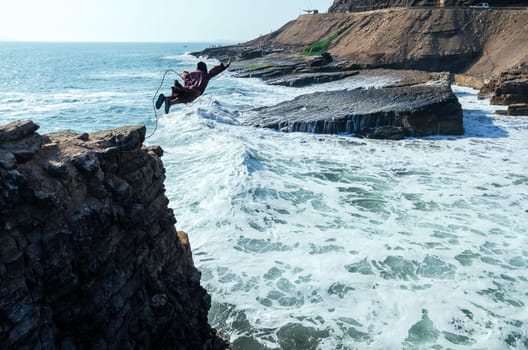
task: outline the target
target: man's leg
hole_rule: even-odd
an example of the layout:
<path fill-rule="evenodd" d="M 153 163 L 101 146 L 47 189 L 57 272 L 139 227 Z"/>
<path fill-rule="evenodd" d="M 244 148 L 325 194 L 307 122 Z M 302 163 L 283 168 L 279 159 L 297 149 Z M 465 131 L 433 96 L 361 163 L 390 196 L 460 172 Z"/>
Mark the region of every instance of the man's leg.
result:
<path fill-rule="evenodd" d="M 167 97 L 165 99 L 164 106 L 165 114 L 168 114 L 170 110 L 171 102 L 171 98 Z"/>
<path fill-rule="evenodd" d="M 174 86 L 171 87 L 172 92 L 172 96 L 170 97 L 174 97 L 177 96 L 180 92 L 185 90 L 185 88 L 177 81 L 179 80 L 175 80 L 174 82 Z"/>
<path fill-rule="evenodd" d="M 165 106 L 165 113 L 168 114 L 170 110 L 170 106 L 174 104 L 181 103 L 180 96 L 176 95 L 177 96 L 165 97 L 165 103 L 164 108 Z"/>

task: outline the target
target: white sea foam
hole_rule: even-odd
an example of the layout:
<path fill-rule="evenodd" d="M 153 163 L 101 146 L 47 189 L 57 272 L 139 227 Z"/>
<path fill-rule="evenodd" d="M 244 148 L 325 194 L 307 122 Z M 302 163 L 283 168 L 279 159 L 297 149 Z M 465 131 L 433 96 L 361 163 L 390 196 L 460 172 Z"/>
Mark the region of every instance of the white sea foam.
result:
<path fill-rule="evenodd" d="M 167 191 L 179 222 L 177 226 L 190 234 L 196 264 L 203 272 L 202 280 L 214 299 L 210 321 L 229 335 L 236 346 L 253 337 L 261 343 L 286 348 L 295 336 L 299 344 L 309 339 L 321 349 L 378 348 L 394 349 L 438 345 L 445 348 L 484 348 L 521 347 L 527 328 L 526 292 L 528 283 L 523 270 L 528 266 L 527 231 L 528 167 L 524 157 L 528 149 L 528 118 L 497 117 L 488 101 L 478 101 L 473 90 L 454 87 L 465 109 L 465 135 L 461 137 L 439 137 L 392 142 L 303 134 L 288 134 L 239 126 L 234 122 L 247 106 L 279 102 L 322 87 L 299 89 L 265 86 L 257 81 L 243 80 L 236 86 L 215 87 L 224 93 L 210 94 L 194 104 L 178 108 L 160 120 L 161 128 L 150 142 L 162 144 L 166 152 L 164 162 L 167 169 Z M 426 337 L 415 329 L 430 327 Z M 343 84 L 329 84 L 324 88 L 342 88 Z"/>

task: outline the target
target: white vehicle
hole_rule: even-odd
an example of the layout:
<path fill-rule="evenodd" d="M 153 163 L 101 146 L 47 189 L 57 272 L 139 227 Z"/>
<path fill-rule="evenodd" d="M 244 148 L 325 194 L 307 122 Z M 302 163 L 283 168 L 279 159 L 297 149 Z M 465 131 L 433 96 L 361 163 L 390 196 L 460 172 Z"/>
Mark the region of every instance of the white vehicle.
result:
<path fill-rule="evenodd" d="M 477 5 L 471 6 L 469 7 L 472 8 L 485 9 L 489 9 L 489 4 L 485 2 L 483 3 L 481 3 Z"/>

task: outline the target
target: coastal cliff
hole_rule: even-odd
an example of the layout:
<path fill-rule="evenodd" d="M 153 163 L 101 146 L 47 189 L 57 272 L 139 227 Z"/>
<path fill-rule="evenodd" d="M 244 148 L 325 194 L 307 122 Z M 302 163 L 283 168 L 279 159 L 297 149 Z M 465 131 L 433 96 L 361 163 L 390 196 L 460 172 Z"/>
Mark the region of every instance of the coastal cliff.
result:
<path fill-rule="evenodd" d="M 144 147 L 145 126 L 132 126 L 89 134 L 78 134 L 66 132 L 43 135 L 36 133 L 38 126 L 32 122 L 15 122 L 0 128 L 0 348 L 91 349 L 141 348 L 150 349 L 225 349 L 225 344 L 207 322 L 211 298 L 200 285 L 200 273 L 194 265 L 187 235 L 183 232 L 176 232 L 173 211 L 169 209 L 164 187 L 165 173 L 161 159 L 163 152 L 160 147 Z"/>
<path fill-rule="evenodd" d="M 455 73 L 464 73 L 483 78 L 488 78 L 528 61 L 528 42 L 523 24 L 528 22 L 528 10 L 505 10 L 491 9 L 487 10 L 463 8 L 392 8 L 383 10 L 349 13 L 336 13 L 303 15 L 285 25 L 277 31 L 243 44 L 250 47 L 279 48 L 300 54 L 314 42 L 322 41 L 330 37 L 341 29 L 341 33 L 329 42 L 327 51 L 336 60 L 342 61 L 344 65 L 367 69 L 377 68 L 408 69 L 431 71 L 449 71 Z"/>

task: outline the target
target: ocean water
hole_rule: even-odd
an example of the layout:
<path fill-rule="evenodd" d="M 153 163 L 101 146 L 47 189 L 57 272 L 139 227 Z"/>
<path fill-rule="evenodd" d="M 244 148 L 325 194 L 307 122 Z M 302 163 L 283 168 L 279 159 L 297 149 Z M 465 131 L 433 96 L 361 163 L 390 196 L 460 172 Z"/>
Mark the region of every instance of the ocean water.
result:
<path fill-rule="evenodd" d="M 132 124 L 146 124 L 149 144 L 163 146 L 167 193 L 178 220 L 177 228 L 189 233 L 195 263 L 202 272 L 202 283 L 213 297 L 209 322 L 231 340 L 233 349 L 528 349 L 528 117 L 499 117 L 487 100 L 478 100 L 474 89 L 453 87 L 464 108 L 465 135 L 458 137 L 433 137 L 400 141 L 364 140 L 342 135 L 289 134 L 241 126 L 249 108 L 277 103 L 311 91 L 384 85 L 393 77 L 357 76 L 344 81 L 303 88 L 270 87 L 255 79 L 235 79 L 228 71 L 211 81 L 206 94 L 190 105 L 174 106 L 169 115 L 160 115 L 157 124 L 151 102 L 166 69 L 192 70 L 198 60 L 185 53 L 203 48 L 209 44 L 100 44 L 0 43 L 0 123 L 30 119 L 41 125 L 40 133 L 62 130 L 88 132 Z M 170 72 L 160 91 L 168 92 L 175 75 Z"/>

